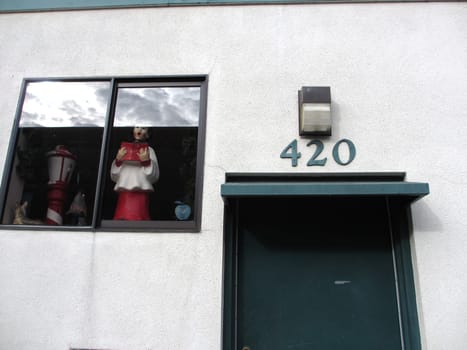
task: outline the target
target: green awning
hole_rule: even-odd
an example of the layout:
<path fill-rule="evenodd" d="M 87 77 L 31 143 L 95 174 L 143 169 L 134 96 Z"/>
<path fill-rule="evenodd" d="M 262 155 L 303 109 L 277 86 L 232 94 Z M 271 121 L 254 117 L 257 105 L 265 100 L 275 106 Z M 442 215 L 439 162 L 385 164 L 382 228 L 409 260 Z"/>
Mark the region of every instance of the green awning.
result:
<path fill-rule="evenodd" d="M 221 186 L 221 196 L 228 198 L 263 197 L 268 196 L 280 197 L 309 196 L 381 196 L 404 197 L 412 201 L 414 201 L 430 193 L 428 183 L 397 181 L 356 181 L 346 182 L 332 181 L 328 182 L 315 181 L 311 182 L 227 182 Z"/>

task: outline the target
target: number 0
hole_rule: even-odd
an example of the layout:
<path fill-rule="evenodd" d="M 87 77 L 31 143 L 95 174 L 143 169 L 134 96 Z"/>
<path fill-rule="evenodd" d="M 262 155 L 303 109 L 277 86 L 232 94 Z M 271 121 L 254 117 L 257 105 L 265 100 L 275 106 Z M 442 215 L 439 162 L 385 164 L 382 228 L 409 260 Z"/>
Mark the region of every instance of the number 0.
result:
<path fill-rule="evenodd" d="M 335 161 L 340 165 L 347 165 L 351 163 L 354 159 L 356 155 L 356 150 L 355 146 L 352 141 L 351 141 L 347 139 L 341 139 L 341 140 L 337 142 L 333 148 L 332 154 Z M 349 152 L 349 157 L 347 161 L 342 161 L 339 154 L 339 146 L 343 143 L 347 144 Z"/>

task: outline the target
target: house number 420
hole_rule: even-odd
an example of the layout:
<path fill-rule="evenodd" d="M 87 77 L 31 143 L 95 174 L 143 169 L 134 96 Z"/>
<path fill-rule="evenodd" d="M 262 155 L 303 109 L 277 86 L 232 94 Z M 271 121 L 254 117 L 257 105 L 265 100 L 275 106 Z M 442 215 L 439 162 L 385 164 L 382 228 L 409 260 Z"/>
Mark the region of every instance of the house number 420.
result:
<path fill-rule="evenodd" d="M 340 139 L 334 146 L 332 150 L 332 155 L 334 160 L 337 164 L 345 166 L 351 163 L 354 159 L 356 155 L 356 150 L 355 146 L 352 141 L 345 139 Z M 307 163 L 307 166 L 324 166 L 327 161 L 327 157 L 320 157 L 322 152 L 324 149 L 324 145 L 322 141 L 318 140 L 312 140 L 307 143 L 307 147 L 311 146 L 315 146 L 315 150 L 313 154 Z M 284 148 L 280 155 L 281 158 L 291 158 L 292 166 L 295 167 L 298 165 L 298 159 L 301 158 L 301 154 L 298 150 L 297 141 L 296 139 L 289 144 Z M 348 153 L 346 159 L 342 159 L 340 151 L 344 143 L 348 149 Z"/>

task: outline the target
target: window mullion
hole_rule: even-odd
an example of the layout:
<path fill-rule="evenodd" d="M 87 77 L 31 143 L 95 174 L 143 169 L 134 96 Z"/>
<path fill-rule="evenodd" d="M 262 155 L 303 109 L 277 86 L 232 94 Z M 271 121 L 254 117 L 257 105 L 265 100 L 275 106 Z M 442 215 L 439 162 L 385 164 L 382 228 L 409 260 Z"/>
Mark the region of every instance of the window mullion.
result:
<path fill-rule="evenodd" d="M 93 228 L 96 228 L 98 224 L 98 219 L 102 211 L 103 195 L 104 191 L 105 179 L 107 172 L 106 166 L 108 158 L 108 153 L 111 131 L 114 116 L 117 94 L 118 84 L 115 78 L 112 78 L 110 83 L 111 87 L 111 92 L 108 97 L 107 109 L 101 147 L 100 159 L 99 163 L 98 176 L 96 187 L 96 194 L 94 202 L 93 216 L 91 224 Z"/>

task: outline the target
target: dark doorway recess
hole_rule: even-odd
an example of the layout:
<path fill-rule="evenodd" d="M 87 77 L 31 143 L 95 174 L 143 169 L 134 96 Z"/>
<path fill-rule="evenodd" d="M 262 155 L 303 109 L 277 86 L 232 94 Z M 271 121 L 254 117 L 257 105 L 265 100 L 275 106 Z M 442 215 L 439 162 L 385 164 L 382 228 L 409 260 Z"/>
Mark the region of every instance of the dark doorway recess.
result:
<path fill-rule="evenodd" d="M 235 196 L 235 185 L 229 188 L 225 200 L 224 326 L 223 339 L 224 350 L 279 350 L 420 349 L 420 342 L 409 240 L 410 226 L 410 201 L 427 193 L 404 195 L 343 195 L 298 195 L 294 186 L 292 196 L 283 187 L 280 194 L 264 194 L 264 184 L 271 180 L 251 183 L 252 188 L 258 184 L 262 195 L 256 195 L 249 188 L 248 195 Z M 318 183 L 317 179 L 301 178 L 300 183 Z M 244 191 L 245 182 L 240 181 L 239 191 Z M 296 182 L 282 181 L 285 187 Z M 334 185 L 339 186 L 339 180 L 333 179 Z M 237 173 L 234 181 L 239 180 Z"/>

